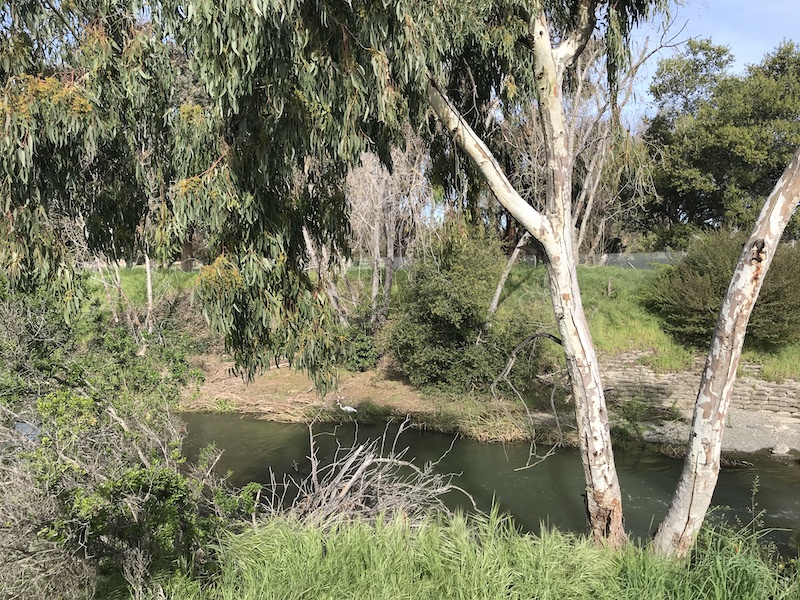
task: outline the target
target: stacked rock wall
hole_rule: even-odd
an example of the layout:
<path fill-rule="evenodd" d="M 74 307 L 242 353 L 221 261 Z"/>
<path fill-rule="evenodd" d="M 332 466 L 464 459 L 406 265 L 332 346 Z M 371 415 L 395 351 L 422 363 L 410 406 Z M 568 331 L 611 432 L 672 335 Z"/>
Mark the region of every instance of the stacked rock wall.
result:
<path fill-rule="evenodd" d="M 617 355 L 600 357 L 601 372 L 608 397 L 620 401 L 631 398 L 647 400 L 667 407 L 674 406 L 682 410 L 691 410 L 697 395 L 703 364 L 702 360 L 697 360 L 691 372 L 659 373 L 641 363 L 642 353 L 624 353 Z M 744 373 L 738 377 L 733 390 L 732 407 L 749 410 L 768 410 L 784 416 L 800 420 L 800 381 L 788 380 L 781 382 L 770 382 L 757 378 L 758 366 L 744 365 L 740 370 Z"/>

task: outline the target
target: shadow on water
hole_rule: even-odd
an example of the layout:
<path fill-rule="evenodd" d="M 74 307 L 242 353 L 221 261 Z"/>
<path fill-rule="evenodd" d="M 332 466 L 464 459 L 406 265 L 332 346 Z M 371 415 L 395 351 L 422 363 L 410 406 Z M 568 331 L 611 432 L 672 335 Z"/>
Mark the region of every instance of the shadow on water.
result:
<path fill-rule="evenodd" d="M 487 444 L 433 432 L 409 430 L 400 439 L 400 448 L 408 446 L 416 464 L 438 460 L 453 443 L 453 449 L 440 461 L 439 472 L 461 474 L 456 483 L 468 491 L 482 510 L 488 510 L 495 499 L 502 509 L 512 514 L 520 528 L 537 532 L 542 522 L 562 530 L 578 532 L 585 531 L 583 476 L 577 450 L 561 449 L 548 459 L 532 468 L 520 470 L 526 463 L 530 448 L 525 444 Z M 251 481 L 268 482 L 270 467 L 280 479 L 283 473 L 308 473 L 309 434 L 306 425 L 272 423 L 234 415 L 186 413 L 181 416 L 189 428 L 183 451 L 191 459 L 196 458 L 201 448 L 213 442 L 225 452 L 218 466 L 221 473 L 232 471 L 231 484 L 239 486 Z M 769 456 L 756 454 L 744 457 L 753 467 L 722 469 L 712 504 L 727 507 L 725 517 L 746 524 L 752 520 L 753 483 L 758 476 L 755 512 L 762 512 L 763 528 L 785 530 L 771 532 L 768 537 L 776 543 L 784 555 L 797 556 L 797 533 L 800 529 L 800 465 L 795 461 L 779 461 Z M 681 470 L 682 462 L 651 451 L 616 450 L 615 459 L 622 488 L 627 529 L 637 538 L 647 538 L 664 515 Z M 335 434 L 318 436 L 319 457 L 323 462 L 331 460 L 337 445 L 348 446 L 353 443 L 354 425 L 348 424 L 337 428 Z M 361 426 L 357 429 L 359 441 L 381 437 L 384 426 Z M 447 500 L 454 506 L 468 507 L 468 500 L 455 494 Z M 319 425 L 314 432 L 334 433 L 334 426 Z"/>

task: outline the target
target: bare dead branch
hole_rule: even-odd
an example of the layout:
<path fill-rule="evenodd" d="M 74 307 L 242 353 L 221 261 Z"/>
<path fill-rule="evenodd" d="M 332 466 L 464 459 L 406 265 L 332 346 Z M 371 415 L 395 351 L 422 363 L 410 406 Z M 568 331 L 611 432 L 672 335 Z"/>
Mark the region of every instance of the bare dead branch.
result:
<path fill-rule="evenodd" d="M 390 436 L 388 426 L 381 437 L 346 448 L 337 443 L 337 449 L 331 463 L 320 467 L 317 456 L 316 434 L 309 427 L 311 471 L 309 476 L 298 481 L 287 475 L 278 483 L 273 473 L 266 488 L 265 503 L 268 514 L 275 514 L 279 511 L 304 521 L 311 521 L 326 527 L 341 520 L 360 519 L 374 521 L 378 516 L 401 514 L 413 520 L 421 519 L 432 510 L 450 513 L 441 497 L 451 491 L 460 491 L 475 508 L 474 498 L 453 482 L 454 474 L 439 474 L 435 469 L 441 459 L 418 465 L 411 459 L 404 458 L 409 448 L 399 449 L 400 437 L 411 425 L 407 419 L 399 427 L 394 436 Z M 282 509 L 287 496 L 293 494 L 294 498 L 288 508 Z"/>

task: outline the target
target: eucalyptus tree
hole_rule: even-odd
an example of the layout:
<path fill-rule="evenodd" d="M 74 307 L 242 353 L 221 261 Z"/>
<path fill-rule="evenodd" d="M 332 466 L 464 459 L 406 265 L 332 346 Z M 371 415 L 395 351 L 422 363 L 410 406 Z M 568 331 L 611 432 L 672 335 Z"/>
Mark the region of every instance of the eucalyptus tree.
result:
<path fill-rule="evenodd" d="M 287 158 L 287 146 L 278 142 L 277 173 L 287 173 L 299 150 L 344 162 L 355 161 L 360 151 L 369 146 L 387 156 L 391 138 L 399 132 L 400 117 L 409 114 L 422 122 L 426 98 L 452 138 L 472 159 L 500 201 L 544 247 L 553 300 L 572 384 L 587 491 L 588 514 L 594 535 L 619 545 L 625 538 L 620 495 L 608 433 L 607 414 L 595 354 L 582 308 L 575 270 L 572 213 L 572 162 L 568 152 L 562 88 L 565 74 L 582 51 L 596 27 L 598 11 L 605 9 L 610 49 L 619 49 L 619 35 L 651 6 L 580 2 L 569 16 L 543 10 L 530 15 L 517 5 L 482 5 L 427 12 L 427 6 L 394 5 L 398 20 L 379 6 L 357 5 L 357 19 L 345 8 L 315 4 L 313 11 L 304 5 L 240 6 L 240 11 L 216 12 L 201 2 L 186 11 L 201 24 L 192 23 L 188 38 L 215 98 L 235 123 L 242 119 L 263 129 L 262 141 L 282 140 L 288 125 L 299 121 L 309 128 L 289 131 L 297 143 Z M 737 355 L 729 337 L 740 337 L 773 243 L 797 198 L 794 164 L 776 190 L 777 205 L 772 203 L 760 223 L 764 226 L 742 256 L 743 269 L 732 283 L 727 308 L 720 318 L 719 343 L 713 347 L 704 382 L 713 391 L 699 397 L 696 422 L 704 434 L 693 450 L 699 470 L 686 469 L 696 485 L 713 489 L 714 460 Z M 543 208 L 536 210 L 516 192 L 465 112 L 479 104 L 480 90 L 497 92 L 510 104 L 516 95 L 533 94 L 540 111 L 547 157 L 547 191 Z M 688 540 L 706 512 L 699 501 L 691 510 Z M 476 82 L 474 97 L 449 98 L 470 79 Z M 671 533 L 658 540 L 668 548 L 683 548 L 687 542 Z M 679 512 L 693 489 L 689 483 L 679 490 Z M 249 158 L 258 147 L 250 147 L 250 130 L 241 145 Z M 620 56 L 610 52 L 612 77 Z M 228 49 L 231 38 L 245 47 Z M 257 18 L 241 19 L 252 10 Z M 484 72 L 478 70 L 483 63 L 492 66 Z M 442 31 L 454 32 L 452 37 L 441 36 Z"/>
<path fill-rule="evenodd" d="M 164 107 L 171 86 L 168 49 L 154 39 L 151 26 L 140 23 L 120 6 L 100 7 L 11 2 L 5 4 L 2 86 L 2 104 L 5 114 L 0 187 L 5 213 L 1 254 L 8 275 L 14 283 L 48 282 L 72 293 L 70 250 L 61 226 L 79 218 L 91 249 L 115 257 L 127 255 L 141 235 L 149 200 L 156 197 L 166 169 Z"/>
<path fill-rule="evenodd" d="M 750 316 L 781 238 L 800 202 L 800 151 L 797 151 L 765 202 L 748 239 L 743 248 L 720 311 L 696 399 L 683 469 L 667 512 L 655 535 L 654 548 L 662 554 L 683 556 L 688 553 L 704 521 L 719 474 L 721 445 L 739 361 Z"/>
<path fill-rule="evenodd" d="M 614 240 L 626 235 L 625 217 L 638 209 L 642 198 L 649 190 L 651 179 L 650 161 L 642 141 L 615 122 L 613 113 L 622 110 L 632 98 L 638 70 L 655 51 L 644 46 L 630 66 L 618 75 L 619 96 L 611 98 L 604 56 L 605 48 L 602 40 L 594 39 L 570 71 L 568 88 L 564 98 L 567 146 L 573 168 L 574 204 L 572 210 L 573 241 L 575 253 L 592 255 L 598 252 L 617 252 L 610 248 Z M 504 117 L 499 126 L 502 132 L 500 145 L 512 168 L 504 167 L 511 183 L 525 201 L 541 212 L 546 204 L 548 168 L 546 157 L 545 136 L 536 100 L 532 100 Z M 517 242 L 496 291 L 488 312 L 490 316 L 496 312 L 506 279 L 522 248 L 531 236 L 527 231 Z"/>
<path fill-rule="evenodd" d="M 230 0 L 221 11 L 212 0 L 190 0 L 171 5 L 164 11 L 195 64 L 197 72 L 228 121 L 229 171 L 247 197 L 233 208 L 231 246 L 248 246 L 277 225 L 289 257 L 300 239 L 298 225 L 305 222 L 321 240 L 342 246 L 344 206 L 339 191 L 346 164 L 355 162 L 362 151 L 371 148 L 389 164 L 389 149 L 401 134 L 404 121 L 425 124 L 427 105 L 431 105 L 444 127 L 447 138 L 470 157 L 500 202 L 544 246 L 554 307 L 572 383 L 587 490 L 587 511 L 594 535 L 617 545 L 625 539 L 620 491 L 613 460 L 605 403 L 597 361 L 582 308 L 575 270 L 572 213 L 572 160 L 567 146 L 564 98 L 564 79 L 597 31 L 604 36 L 613 98 L 617 72 L 625 62 L 627 37 L 633 25 L 666 2 L 579 0 L 568 5 L 558 2 L 531 3 L 508 1 L 418 3 L 413 1 L 336 3 Z M 499 96 L 508 108 L 523 98 L 535 98 L 544 128 L 547 162 L 547 190 L 544 209 L 537 210 L 518 196 L 479 134 L 484 127 L 479 109 Z M 264 259 L 246 267 L 250 274 L 233 288 L 251 291 L 237 297 L 237 314 L 246 315 L 249 334 L 238 336 L 243 323 L 233 322 L 234 340 L 251 351 L 270 324 L 250 307 L 261 301 L 260 279 L 274 276 L 274 260 Z M 326 168 L 312 174 L 315 193 L 290 212 L 280 203 L 291 171 L 311 157 Z M 279 249 L 260 244 L 255 251 L 275 256 Z M 228 286 L 219 285 L 220 300 L 224 300 Z M 218 201 L 229 205 L 227 188 Z M 203 190 L 207 198 L 217 187 Z"/>

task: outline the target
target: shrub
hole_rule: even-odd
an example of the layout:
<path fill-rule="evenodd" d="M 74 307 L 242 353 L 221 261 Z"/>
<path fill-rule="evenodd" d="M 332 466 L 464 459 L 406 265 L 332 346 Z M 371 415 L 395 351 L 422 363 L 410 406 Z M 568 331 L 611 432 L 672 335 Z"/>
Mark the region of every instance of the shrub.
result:
<path fill-rule="evenodd" d="M 706 236 L 691 247 L 683 260 L 676 265 L 663 268 L 659 276 L 655 278 L 646 298 L 646 306 L 663 319 L 667 331 L 679 341 L 701 349 L 709 343 L 721 306 L 745 239 L 725 232 L 717 232 Z M 782 245 L 776 253 L 748 325 L 747 340 L 748 345 L 772 347 L 782 346 L 800 340 L 800 287 L 796 283 L 800 278 L 800 249 Z"/>
<path fill-rule="evenodd" d="M 350 371 L 362 372 L 375 368 L 379 358 L 378 347 L 375 338 L 367 333 L 362 327 L 352 325 L 344 329 L 343 336 L 346 344 L 346 348 L 343 359 L 342 366 Z"/>
<path fill-rule="evenodd" d="M 499 242 L 480 229 L 467 227 L 459 223 L 447 223 L 431 246 L 416 248 L 407 283 L 399 298 L 397 318 L 390 324 L 388 336 L 389 351 L 401 370 L 413 384 L 421 386 L 440 385 L 462 390 L 489 385 L 500 374 L 512 349 L 525 337 L 527 328 L 524 318 L 518 314 L 493 322 L 486 328 L 486 314 L 492 294 L 502 271 L 505 261 Z M 526 369 L 531 363 L 520 359 L 516 374 Z"/>
<path fill-rule="evenodd" d="M 70 329 L 58 315 L 58 306 L 44 296 L 1 290 L 0 300 L 0 416 L 0 476 L 6 485 L 0 486 L 0 545 L 9 558 L 7 567 L 0 571 L 0 597 L 59 598 L 85 597 L 96 582 L 98 574 L 123 577 L 133 586 L 139 585 L 150 569 L 174 564 L 195 565 L 197 556 L 208 555 L 207 543 L 218 528 L 253 510 L 255 488 L 233 493 L 211 472 L 214 456 L 208 453 L 200 466 L 186 465 L 180 451 L 184 428 L 172 414 L 180 389 L 191 375 L 185 357 L 187 340 L 164 330 L 162 344 L 153 343 L 143 356 L 127 331 L 90 317 Z"/>

